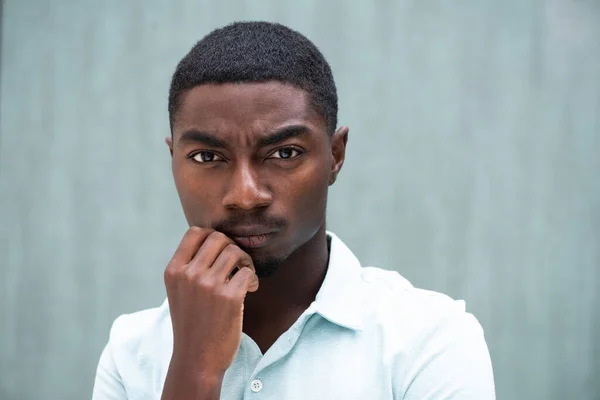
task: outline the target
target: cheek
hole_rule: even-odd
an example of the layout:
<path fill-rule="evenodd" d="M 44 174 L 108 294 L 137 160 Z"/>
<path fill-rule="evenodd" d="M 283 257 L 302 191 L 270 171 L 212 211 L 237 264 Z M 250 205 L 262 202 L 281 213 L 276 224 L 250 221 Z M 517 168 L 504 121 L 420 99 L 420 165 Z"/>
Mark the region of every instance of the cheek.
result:
<path fill-rule="evenodd" d="M 214 212 L 213 208 L 218 196 L 215 181 L 209 182 L 195 170 L 186 166 L 179 165 L 173 167 L 173 173 L 176 189 L 179 196 L 185 217 L 190 225 L 205 226 L 209 226 L 211 221 L 210 217 Z"/>
<path fill-rule="evenodd" d="M 326 205 L 328 186 L 328 170 L 323 165 L 313 164 L 300 169 L 290 179 L 286 180 L 288 188 L 284 189 L 287 195 L 283 195 L 290 201 L 287 207 L 291 207 L 291 214 L 301 223 L 313 224 L 321 221 Z"/>

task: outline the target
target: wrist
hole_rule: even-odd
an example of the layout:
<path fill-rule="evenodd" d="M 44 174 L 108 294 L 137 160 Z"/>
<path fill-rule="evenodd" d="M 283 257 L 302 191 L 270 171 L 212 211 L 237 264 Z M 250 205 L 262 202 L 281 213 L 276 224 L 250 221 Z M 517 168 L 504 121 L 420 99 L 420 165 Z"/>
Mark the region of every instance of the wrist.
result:
<path fill-rule="evenodd" d="M 222 385 L 224 374 L 212 372 L 203 372 L 196 375 L 195 378 L 196 384 L 205 389 L 212 389 L 210 390 L 216 389 L 220 390 Z"/>
<path fill-rule="evenodd" d="M 171 361 L 169 369 L 177 373 L 178 375 L 183 376 L 187 379 L 203 385 L 221 385 L 225 372 L 213 367 L 209 364 L 200 362 L 196 359 L 191 361 L 187 358 L 180 358 L 174 356 Z"/>
<path fill-rule="evenodd" d="M 165 382 L 162 399 L 167 400 L 175 399 L 180 400 L 196 399 L 209 400 L 219 399 L 224 373 L 203 368 L 193 365 L 182 363 L 172 358 Z"/>

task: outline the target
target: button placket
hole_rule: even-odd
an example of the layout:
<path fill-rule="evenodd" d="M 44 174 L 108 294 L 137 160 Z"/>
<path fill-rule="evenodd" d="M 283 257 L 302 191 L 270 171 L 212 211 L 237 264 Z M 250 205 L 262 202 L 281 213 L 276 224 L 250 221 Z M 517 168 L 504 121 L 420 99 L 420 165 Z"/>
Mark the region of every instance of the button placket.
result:
<path fill-rule="evenodd" d="M 268 351 L 263 354 L 260 360 L 254 369 L 253 374 L 255 377 L 267 368 L 281 359 L 289 353 L 298 340 L 301 333 L 309 319 L 315 315 L 314 310 L 309 307 L 301 316 L 292 327 L 291 329 L 278 339 Z M 264 387 L 262 380 L 255 378 L 249 383 L 249 388 L 252 393 L 259 393 Z M 254 343 L 254 347 L 258 349 L 258 345 L 249 337 L 247 338 L 250 342 Z M 250 397 L 253 394 L 249 393 Z"/>

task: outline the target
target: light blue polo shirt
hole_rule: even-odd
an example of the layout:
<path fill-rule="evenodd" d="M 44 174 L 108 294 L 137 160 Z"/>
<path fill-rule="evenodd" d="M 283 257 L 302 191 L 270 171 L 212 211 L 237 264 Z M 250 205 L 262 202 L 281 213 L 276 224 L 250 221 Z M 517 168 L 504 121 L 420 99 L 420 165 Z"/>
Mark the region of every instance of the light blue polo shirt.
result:
<path fill-rule="evenodd" d="M 465 311 L 465 304 L 438 293 L 415 288 L 397 273 L 372 267 L 363 267 L 347 246 L 332 233 L 328 232 L 331 239 L 330 261 L 325 279 L 314 301 L 290 328 L 263 354 L 255 342 L 244 333 L 236 358 L 224 376 L 221 399 L 230 400 L 297 400 L 358 400 L 397 399 L 412 400 L 439 399 L 482 400 L 495 399 L 492 366 L 481 326 L 473 316 Z M 160 399 L 172 352 L 173 338 L 168 304 L 166 300 L 160 307 L 122 316 L 116 319 L 112 327 L 109 340 L 100 358 L 93 393 L 93 400 L 123 399 Z"/>

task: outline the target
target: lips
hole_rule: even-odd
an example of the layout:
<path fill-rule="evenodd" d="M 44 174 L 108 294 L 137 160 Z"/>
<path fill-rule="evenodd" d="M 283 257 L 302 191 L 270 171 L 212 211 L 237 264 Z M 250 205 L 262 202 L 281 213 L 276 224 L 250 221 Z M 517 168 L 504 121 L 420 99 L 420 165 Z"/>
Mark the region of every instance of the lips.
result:
<path fill-rule="evenodd" d="M 271 234 L 262 234 L 264 235 L 242 236 L 232 236 L 232 239 L 242 247 L 247 248 L 257 248 L 262 246 L 266 242 L 268 237 Z"/>
<path fill-rule="evenodd" d="M 262 246 L 266 243 L 268 239 L 275 231 L 266 227 L 260 226 L 249 226 L 245 227 L 239 227 L 223 232 L 243 248 L 257 248 Z"/>

